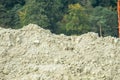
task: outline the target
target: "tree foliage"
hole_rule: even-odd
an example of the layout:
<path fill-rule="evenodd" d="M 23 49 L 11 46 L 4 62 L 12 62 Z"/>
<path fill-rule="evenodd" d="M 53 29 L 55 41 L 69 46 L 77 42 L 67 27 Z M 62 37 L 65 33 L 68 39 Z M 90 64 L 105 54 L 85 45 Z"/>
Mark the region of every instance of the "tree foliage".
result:
<path fill-rule="evenodd" d="M 64 32 L 69 35 L 72 34 L 79 34 L 84 33 L 90 30 L 89 24 L 87 23 L 89 23 L 88 18 L 89 15 L 86 13 L 85 12 L 85 8 L 83 8 L 80 4 L 76 3 L 78 4 L 71 4 L 68 6 L 69 10 L 68 9 L 68 14 L 64 15 L 63 19 L 62 20 L 59 24 L 61 24 L 60 28 L 63 29 Z"/>
<path fill-rule="evenodd" d="M 47 27 L 49 25 L 49 21 L 48 17 L 44 14 L 45 12 L 44 7 L 45 6 L 41 3 L 36 2 L 36 0 L 30 0 L 26 1 L 26 4 L 20 9 L 18 11 L 19 19 L 20 17 L 21 26 L 28 25 L 26 24 L 32 23 L 37 24 L 43 27 Z"/>
<path fill-rule="evenodd" d="M 100 25 L 102 28 L 102 34 L 105 36 L 112 35 L 113 36 L 117 36 L 117 13 L 106 8 L 104 8 L 99 6 L 95 8 L 92 12 L 92 14 L 90 18 L 91 22 L 91 24 L 93 27 L 93 31 L 99 33 L 100 33 L 99 30 Z"/>
<path fill-rule="evenodd" d="M 112 35 L 113 36 L 117 36 L 117 24 L 118 26 L 117 19 L 117 13 L 116 8 L 117 4 L 117 0 L 0 0 L 0 26 L 7 28 L 19 28 L 30 23 L 38 24 L 41 27 L 50 29 L 52 32 L 57 33 L 62 33 L 60 32 L 67 34 L 67 35 L 78 34 L 78 35 L 84 33 L 91 31 L 92 31 L 96 32 L 100 34 L 100 28 L 101 30 L 101 34 L 104 36 Z"/>
<path fill-rule="evenodd" d="M 1 13 L 0 18 L 0 26 L 7 28 L 11 27 L 12 28 L 18 28 L 19 26 L 19 22 L 20 24 L 19 19 L 19 18 L 17 14 L 17 10 L 23 5 L 24 5 L 25 1 L 24 3 L 24 0 L 1 0 L 0 3 L 0 15 Z"/>

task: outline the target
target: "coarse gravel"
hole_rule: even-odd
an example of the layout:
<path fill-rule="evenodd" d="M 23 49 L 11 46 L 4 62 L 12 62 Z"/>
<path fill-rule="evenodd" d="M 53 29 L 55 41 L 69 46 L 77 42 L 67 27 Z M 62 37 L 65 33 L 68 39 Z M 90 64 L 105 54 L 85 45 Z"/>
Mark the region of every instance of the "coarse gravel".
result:
<path fill-rule="evenodd" d="M 109 36 L 105 37 L 99 37 L 97 33 L 91 32 L 89 32 L 79 36 L 74 35 L 72 36 L 67 36 L 63 34 L 57 35 L 52 33 L 48 30 L 46 30 L 35 24 L 30 24 L 26 26 L 25 26 L 21 29 L 16 30 L 12 29 L 8 29 L 0 28 L 0 80 L 120 80 L 120 39 Z"/>

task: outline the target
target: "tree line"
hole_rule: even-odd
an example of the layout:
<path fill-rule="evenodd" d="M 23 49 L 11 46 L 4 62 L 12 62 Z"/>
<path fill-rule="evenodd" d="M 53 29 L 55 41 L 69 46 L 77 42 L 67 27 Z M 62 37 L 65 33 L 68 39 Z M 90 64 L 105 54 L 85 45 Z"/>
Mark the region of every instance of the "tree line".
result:
<path fill-rule="evenodd" d="M 54 33 L 58 34 L 63 33 L 67 35 L 79 35 L 88 32 L 95 32 L 99 33 L 100 36 L 109 36 L 109 35 L 117 37 L 118 35 L 118 29 L 117 24 L 118 26 L 117 17 L 117 13 L 116 8 L 117 4 L 117 0 L 0 0 L 0 26 L 5 28 L 9 28 L 18 29 L 30 23 L 38 24 L 40 26 L 46 29 L 49 29 Z"/>

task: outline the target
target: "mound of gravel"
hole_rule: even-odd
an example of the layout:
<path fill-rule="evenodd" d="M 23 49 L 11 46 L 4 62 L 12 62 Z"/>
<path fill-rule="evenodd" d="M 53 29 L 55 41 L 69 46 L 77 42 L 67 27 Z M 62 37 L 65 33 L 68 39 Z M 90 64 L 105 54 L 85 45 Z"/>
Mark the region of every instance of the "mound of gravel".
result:
<path fill-rule="evenodd" d="M 108 36 L 109 37 L 98 37 L 98 34 L 91 32 L 84 34 L 80 36 L 67 36 L 63 34 L 59 35 L 52 34 L 49 30 L 45 30 L 34 24 L 29 24 L 23 28 L 18 30 L 0 28 L 0 80 L 120 80 L 120 39 Z"/>

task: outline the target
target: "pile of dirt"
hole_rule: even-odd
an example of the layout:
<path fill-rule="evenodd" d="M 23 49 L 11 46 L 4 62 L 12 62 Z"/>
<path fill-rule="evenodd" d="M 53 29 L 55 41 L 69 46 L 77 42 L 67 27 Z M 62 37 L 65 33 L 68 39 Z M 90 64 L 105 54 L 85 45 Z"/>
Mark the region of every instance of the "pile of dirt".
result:
<path fill-rule="evenodd" d="M 52 33 L 48 30 L 45 30 L 34 24 L 29 24 L 23 28 L 18 30 L 0 28 L 0 80 L 119 80 L 120 78 L 120 39 L 108 36 L 109 37 L 98 37 L 98 34 L 91 32 L 84 34 L 80 36 L 67 36 L 63 34 L 57 35 Z"/>

